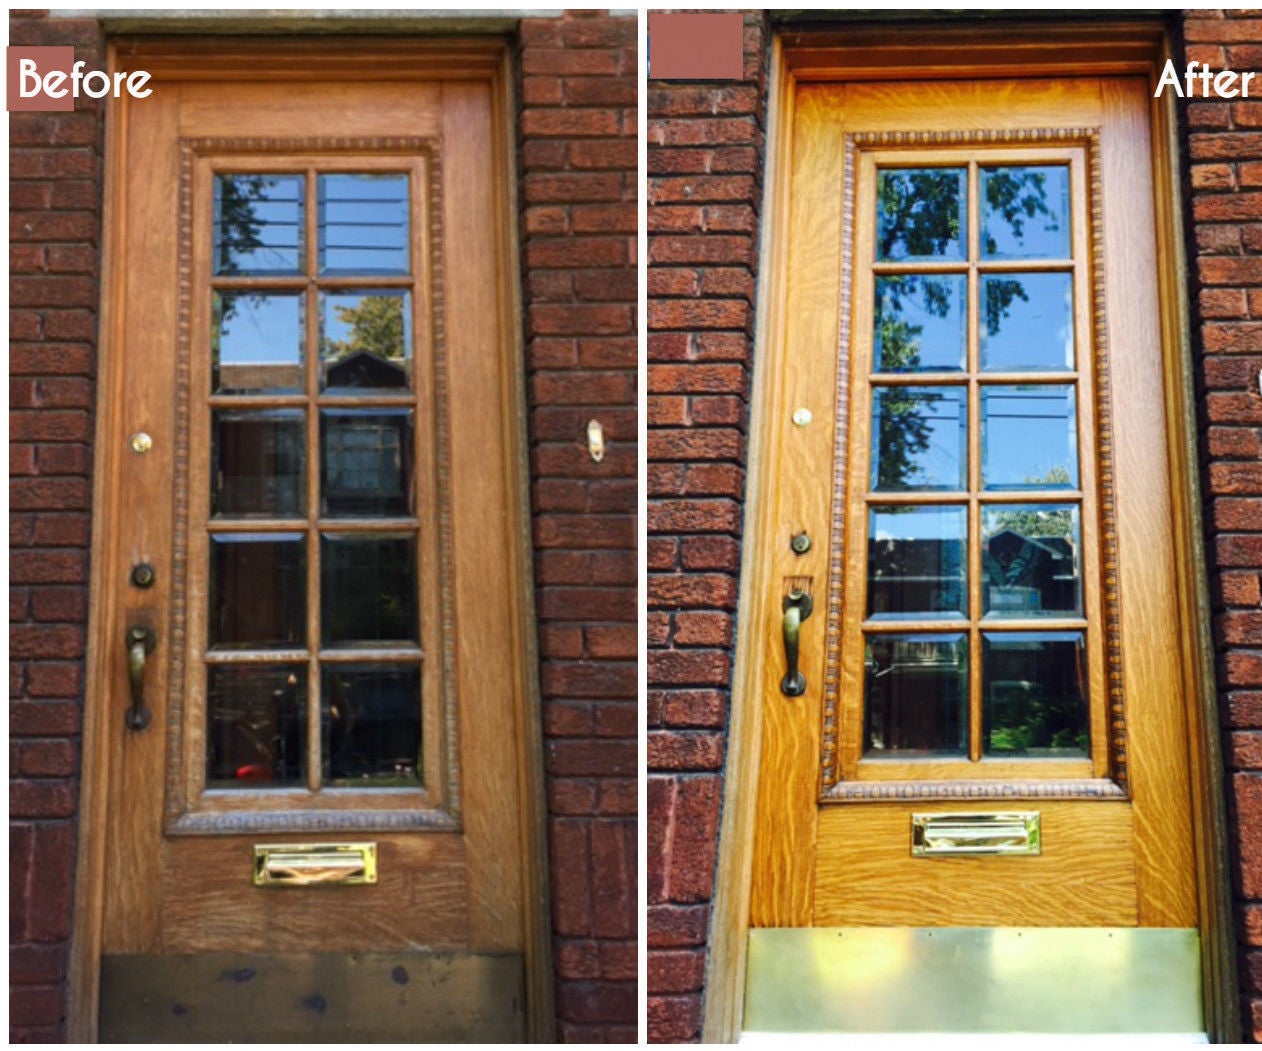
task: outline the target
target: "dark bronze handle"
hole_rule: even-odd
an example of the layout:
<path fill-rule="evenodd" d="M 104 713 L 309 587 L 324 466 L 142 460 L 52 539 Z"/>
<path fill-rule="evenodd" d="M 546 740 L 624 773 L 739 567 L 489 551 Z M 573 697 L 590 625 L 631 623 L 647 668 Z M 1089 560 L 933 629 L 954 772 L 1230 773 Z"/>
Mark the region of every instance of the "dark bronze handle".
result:
<path fill-rule="evenodd" d="M 153 651 L 156 645 L 156 633 L 150 628 L 139 625 L 132 625 L 127 631 L 125 640 L 127 649 L 128 673 L 130 687 L 131 705 L 126 714 L 126 724 L 133 731 L 142 731 L 150 724 L 151 715 L 144 703 L 144 675 L 147 655 Z"/>
<path fill-rule="evenodd" d="M 784 598 L 782 608 L 784 613 L 783 632 L 787 667 L 787 671 L 781 682 L 781 690 L 786 696 L 793 697 L 803 696 L 806 689 L 806 678 L 799 670 L 800 623 L 810 617 L 813 610 L 813 602 L 811 594 L 795 589 Z"/>

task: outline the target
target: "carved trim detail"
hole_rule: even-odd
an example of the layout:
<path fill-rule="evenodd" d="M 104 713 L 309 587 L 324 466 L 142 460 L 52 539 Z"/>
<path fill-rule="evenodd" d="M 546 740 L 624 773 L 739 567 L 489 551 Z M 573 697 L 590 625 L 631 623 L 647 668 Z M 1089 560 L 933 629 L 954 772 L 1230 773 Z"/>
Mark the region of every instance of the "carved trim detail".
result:
<path fill-rule="evenodd" d="M 1102 179 L 1098 128 L 1057 128 L 1049 129 L 861 132 L 845 135 L 842 188 L 844 244 L 838 346 L 837 438 L 834 454 L 828 617 L 821 735 L 820 800 L 902 798 L 956 798 L 953 784 L 980 798 L 1015 796 L 1044 797 L 1049 790 L 1058 798 L 1124 798 L 1129 794 L 1125 711 L 1120 634 L 1120 604 L 1112 438 L 1111 388 L 1108 368 Z M 1080 144 L 1086 147 L 1089 206 L 1093 381 L 1095 386 L 1099 515 L 1107 684 L 1110 791 L 1097 787 L 1107 782 L 1025 782 L 990 786 L 975 782 L 842 782 L 840 778 L 840 742 L 841 598 L 844 579 L 846 488 L 851 289 L 853 284 L 852 235 L 857 157 L 859 150 L 911 146 L 998 146 Z"/>
<path fill-rule="evenodd" d="M 865 801 L 870 802 L 932 800 L 948 799 L 952 800 L 1031 799 L 1118 800 L 1127 799 L 1127 791 L 1110 779 L 1085 779 L 1087 780 L 982 782 L 974 781 L 880 781 L 838 782 L 824 794 L 823 801 Z"/>
<path fill-rule="evenodd" d="M 445 243 L 443 239 L 441 141 L 436 137 L 241 138 L 205 137 L 180 139 L 178 223 L 178 308 L 173 471 L 174 529 L 171 572 L 170 659 L 167 699 L 167 743 L 165 829 L 168 834 L 303 831 L 418 829 L 450 830 L 460 827 L 459 746 L 455 677 L 450 458 L 448 440 L 448 359 L 445 335 Z M 187 795 L 185 776 L 185 688 L 188 671 L 187 602 L 189 512 L 189 417 L 192 343 L 191 314 L 192 297 L 193 171 L 197 157 L 212 154 L 230 156 L 250 153 L 283 155 L 306 154 L 355 154 L 424 156 L 428 186 L 428 290 L 431 312 L 434 404 L 427 407 L 433 423 L 436 496 L 442 679 L 442 720 L 445 736 L 444 809 L 357 810 L 276 810 L 261 812 L 206 811 Z"/>
<path fill-rule="evenodd" d="M 835 397 L 835 427 L 828 585 L 824 692 L 821 741 L 821 793 L 837 781 L 839 776 L 840 686 L 845 545 L 844 527 L 849 494 L 847 484 L 849 420 L 849 402 L 852 286 L 853 282 L 853 237 L 856 149 L 853 136 L 846 136 L 844 148 L 842 194 L 842 242 L 838 330 L 837 381 Z"/>

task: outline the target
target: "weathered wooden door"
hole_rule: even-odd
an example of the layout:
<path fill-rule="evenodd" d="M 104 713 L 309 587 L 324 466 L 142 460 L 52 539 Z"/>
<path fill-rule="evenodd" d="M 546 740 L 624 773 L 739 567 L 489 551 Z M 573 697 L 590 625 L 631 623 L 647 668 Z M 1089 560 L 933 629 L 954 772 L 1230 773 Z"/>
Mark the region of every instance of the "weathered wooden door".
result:
<path fill-rule="evenodd" d="M 378 42 L 353 48 L 285 42 L 226 50 L 181 43 L 116 47 L 116 64 L 154 73 L 152 97 L 121 104 L 110 114 L 109 246 L 98 453 L 86 869 L 93 875 L 80 897 L 97 915 L 102 1039 L 517 1040 L 548 1021 L 528 1016 L 539 926 L 538 747 L 531 717 L 518 387 L 501 48 L 453 41 L 436 48 Z"/>
<path fill-rule="evenodd" d="M 745 1024 L 747 1029 L 1200 1029 L 1196 878 L 1162 339 L 1147 78 L 1082 78 L 795 85 L 783 310 L 763 419 L 769 498 L 754 585 L 762 727 Z"/>

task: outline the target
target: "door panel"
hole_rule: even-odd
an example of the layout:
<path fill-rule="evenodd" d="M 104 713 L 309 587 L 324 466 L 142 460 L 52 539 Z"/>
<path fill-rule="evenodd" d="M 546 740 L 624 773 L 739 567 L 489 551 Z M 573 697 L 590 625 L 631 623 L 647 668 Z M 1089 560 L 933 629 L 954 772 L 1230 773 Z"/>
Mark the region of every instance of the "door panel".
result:
<path fill-rule="evenodd" d="M 416 1039 L 525 1037 L 535 838 L 531 809 L 538 769 L 527 722 L 516 364 L 510 331 L 497 48 L 489 45 L 463 79 L 344 80 L 313 56 L 285 82 L 216 81 L 212 62 L 163 70 L 163 47 L 153 53 L 157 90 L 113 112 L 108 358 L 103 389 L 95 638 L 104 677 L 97 685 L 104 865 L 100 884 L 103 1036 L 238 1039 L 257 1031 L 268 999 L 238 988 L 232 1009 L 162 1028 L 172 1004 L 192 1005 L 212 960 L 229 958 L 279 991 L 310 981 L 372 986 L 353 959 L 389 960 L 397 998 L 329 997 L 333 1011 L 298 1012 L 290 1038 L 366 1039 L 410 1030 Z M 375 844 L 377 881 L 342 884 L 322 854 L 298 857 L 295 885 L 257 886 L 252 878 L 257 845 Z M 420 989 L 406 992 L 408 967 L 461 990 L 424 1029 Z M 130 627 L 149 629 L 157 642 L 130 674 L 124 637 Z M 123 719 L 140 683 L 149 723 L 135 729 Z M 132 583 L 138 565 L 152 566 L 152 586 Z"/>
<path fill-rule="evenodd" d="M 753 573 L 763 705 L 750 921 L 752 927 L 1194 927 L 1198 920 L 1177 610 L 1147 84 L 1142 78 L 794 84 L 781 329 L 774 331 L 760 455 L 773 486 Z M 1036 812 L 1041 822 L 1040 848 L 1026 856 L 974 853 L 975 815 Z M 913 856 L 912 815 L 958 815 L 963 837 L 948 856 Z M 799 628 L 803 695 L 783 689 L 792 614 L 804 591 L 814 606 Z M 803 532 L 813 541 L 801 552 L 787 541 Z"/>

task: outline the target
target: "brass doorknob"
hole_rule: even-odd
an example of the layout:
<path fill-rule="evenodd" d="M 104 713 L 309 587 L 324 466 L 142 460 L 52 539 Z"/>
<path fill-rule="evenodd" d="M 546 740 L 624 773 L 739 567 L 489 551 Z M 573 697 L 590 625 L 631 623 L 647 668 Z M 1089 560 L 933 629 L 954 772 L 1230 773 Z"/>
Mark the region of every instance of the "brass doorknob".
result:
<path fill-rule="evenodd" d="M 127 726 L 134 731 L 142 731 L 150 724 L 151 715 L 144 703 L 144 675 L 147 655 L 155 649 L 157 639 L 156 634 L 152 629 L 142 625 L 134 625 L 128 628 L 125 639 L 127 650 L 128 674 L 130 688 L 131 704 L 125 716 Z"/>

